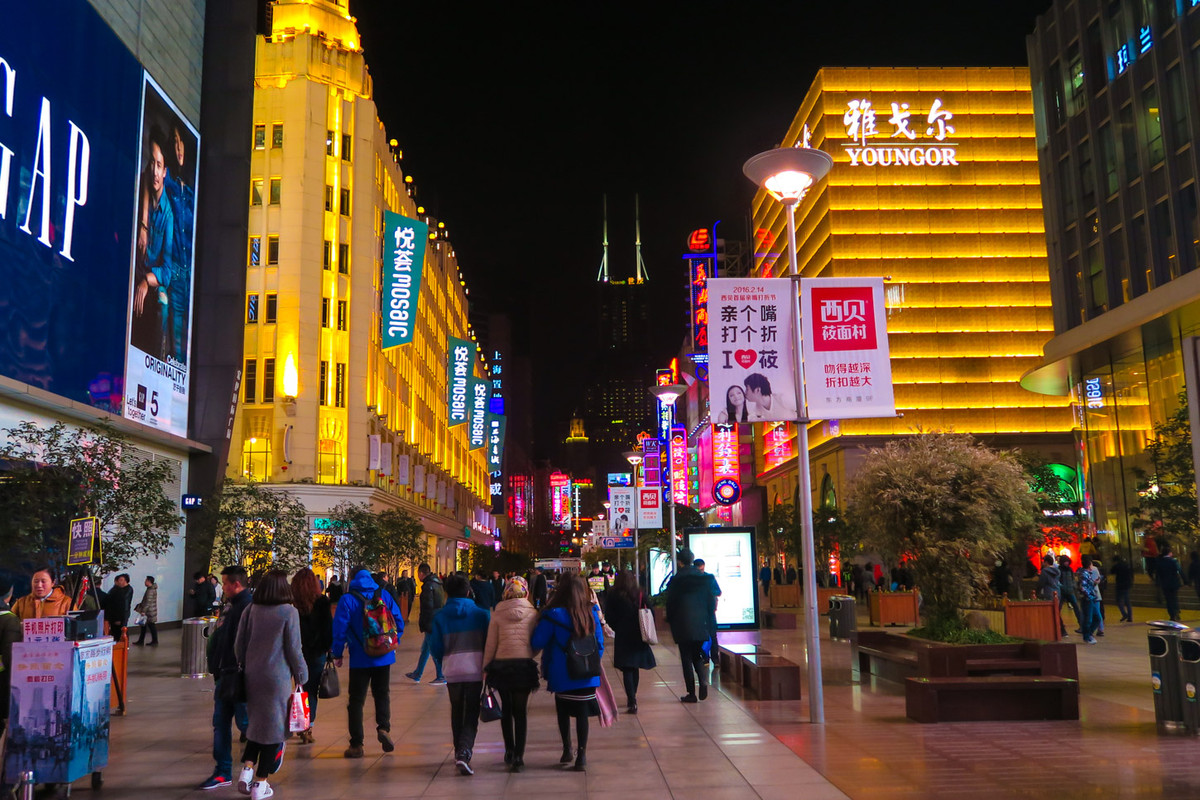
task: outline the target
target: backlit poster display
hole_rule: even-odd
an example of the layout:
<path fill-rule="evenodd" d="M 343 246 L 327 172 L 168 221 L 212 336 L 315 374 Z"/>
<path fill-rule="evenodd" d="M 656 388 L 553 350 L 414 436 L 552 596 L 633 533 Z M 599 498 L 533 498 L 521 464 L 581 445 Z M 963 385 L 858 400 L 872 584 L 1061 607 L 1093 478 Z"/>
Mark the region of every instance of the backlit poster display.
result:
<path fill-rule="evenodd" d="M 758 594 L 756 583 L 756 559 L 753 528 L 720 527 L 716 528 L 689 528 L 684 530 L 685 546 L 691 550 L 696 558 L 705 560 L 705 571 L 715 578 L 721 590 L 716 612 L 718 628 L 724 630 L 758 629 Z"/>

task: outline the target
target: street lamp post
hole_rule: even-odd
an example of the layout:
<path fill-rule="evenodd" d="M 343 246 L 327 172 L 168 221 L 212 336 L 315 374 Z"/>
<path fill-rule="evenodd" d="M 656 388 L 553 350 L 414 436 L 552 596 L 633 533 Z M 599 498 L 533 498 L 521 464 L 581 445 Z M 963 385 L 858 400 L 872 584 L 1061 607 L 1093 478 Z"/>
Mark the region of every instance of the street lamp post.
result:
<path fill-rule="evenodd" d="M 633 509 L 633 525 L 635 533 L 635 552 L 634 557 L 635 577 L 640 587 L 640 557 L 639 550 L 640 528 L 639 509 L 637 503 Z M 643 460 L 642 454 L 634 449 L 623 454 L 633 469 L 633 481 L 635 498 L 638 488 L 637 469 Z M 620 560 L 620 554 L 618 550 L 618 560 Z"/>
<path fill-rule="evenodd" d="M 687 386 L 682 384 L 654 385 L 648 389 L 660 402 L 669 407 L 670 411 L 670 427 L 667 434 L 674 427 L 675 415 L 675 403 L 687 390 Z M 670 574 L 674 575 L 676 568 L 677 549 L 676 544 L 676 529 L 674 487 L 674 476 L 672 473 L 667 489 L 667 495 L 669 500 L 670 518 Z M 670 444 L 668 440 L 668 461 L 670 458 Z M 660 475 L 661 473 L 661 458 L 660 454 Z"/>
<path fill-rule="evenodd" d="M 832 157 L 822 151 L 805 147 L 775 148 L 752 157 L 743 166 L 743 173 L 783 205 L 787 224 L 789 256 L 789 276 L 794 284 L 792 293 L 795 336 L 793 340 L 797 412 L 797 467 L 799 487 L 799 503 L 796 512 L 801 517 L 806 639 L 810 711 L 810 723 L 824 724 L 824 716 L 816 585 L 816 563 L 812 513 L 811 479 L 809 461 L 807 418 L 803 365 L 795 218 L 796 206 L 808 189 L 828 173 L 833 163 Z"/>

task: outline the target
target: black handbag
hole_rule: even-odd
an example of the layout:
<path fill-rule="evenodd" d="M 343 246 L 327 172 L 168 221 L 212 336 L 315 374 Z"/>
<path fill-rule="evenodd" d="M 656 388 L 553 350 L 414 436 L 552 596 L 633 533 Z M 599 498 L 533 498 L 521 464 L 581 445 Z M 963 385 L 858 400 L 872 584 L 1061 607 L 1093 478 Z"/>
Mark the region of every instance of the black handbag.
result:
<path fill-rule="evenodd" d="M 486 681 L 483 685 L 480 701 L 480 720 L 485 723 L 500 720 L 502 716 L 502 711 L 499 699 L 495 691 Z"/>
<path fill-rule="evenodd" d="M 222 701 L 237 703 L 245 703 L 247 699 L 245 672 L 240 668 L 227 668 L 222 670 L 217 682 L 216 692 Z"/>
<path fill-rule="evenodd" d="M 327 658 L 320 679 L 318 690 L 318 699 L 329 699 L 338 697 L 340 693 L 340 684 L 339 677 L 334 664 L 332 660 Z"/>

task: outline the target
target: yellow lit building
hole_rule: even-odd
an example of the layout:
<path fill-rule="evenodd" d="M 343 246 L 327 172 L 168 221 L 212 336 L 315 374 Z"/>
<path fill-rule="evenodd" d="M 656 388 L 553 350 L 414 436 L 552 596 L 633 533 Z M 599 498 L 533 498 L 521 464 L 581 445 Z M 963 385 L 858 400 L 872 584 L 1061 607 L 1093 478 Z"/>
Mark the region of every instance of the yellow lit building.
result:
<path fill-rule="evenodd" d="M 430 539 L 430 563 L 439 571 L 455 568 L 458 550 L 468 541 L 491 543 L 490 492 L 485 449 L 469 451 L 466 425 L 447 427 L 447 337 L 473 338 L 467 319 L 466 287 L 445 229 L 412 200 L 411 180 L 399 168 L 399 152 L 380 123 L 356 26 L 344 4 L 326 0 L 280 0 L 271 4 L 271 33 L 257 47 L 249 199 L 245 357 L 239 401 L 232 429 L 228 475 L 285 487 L 307 506 L 314 536 L 321 535 L 327 510 L 341 502 L 365 502 L 377 509 L 402 507 L 421 517 Z M 383 351 L 380 330 L 381 244 L 385 209 L 431 223 L 413 343 Z M 485 378 L 487 365 L 477 351 L 474 375 Z"/>
<path fill-rule="evenodd" d="M 796 207 L 799 270 L 804 277 L 886 277 L 888 331 L 898 418 L 825 420 L 809 423 L 814 503 L 834 504 L 867 447 L 920 430 L 951 430 L 976 434 L 993 445 L 1035 450 L 1055 462 L 1077 468 L 1069 399 L 1036 394 L 1019 386 L 1020 376 L 1039 362 L 1043 345 L 1054 334 L 1029 73 L 1020 68 L 826 68 L 817 75 L 783 141 L 784 146 L 808 144 L 834 157 L 832 173 Z M 771 501 L 791 499 L 796 484 L 795 435 L 792 425 L 758 425 L 755 467 Z M 760 190 L 753 201 L 756 276 L 787 275 L 785 208 Z"/>

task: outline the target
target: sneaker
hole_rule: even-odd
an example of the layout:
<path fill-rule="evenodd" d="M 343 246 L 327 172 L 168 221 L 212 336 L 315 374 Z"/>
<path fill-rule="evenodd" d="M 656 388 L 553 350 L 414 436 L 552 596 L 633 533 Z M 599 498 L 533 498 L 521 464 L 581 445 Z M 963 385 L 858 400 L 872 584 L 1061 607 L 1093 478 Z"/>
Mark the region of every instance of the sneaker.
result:
<path fill-rule="evenodd" d="M 353 746 L 353 745 L 344 750 L 344 758 L 351 759 L 356 759 L 363 758 L 364 754 L 363 746 Z"/>
<path fill-rule="evenodd" d="M 389 732 L 382 729 L 377 729 L 377 735 L 378 739 L 382 746 L 383 752 L 388 753 L 395 751 L 395 746 L 389 734 Z"/>
<path fill-rule="evenodd" d="M 437 678 L 429 683 L 431 685 L 438 686 L 442 686 L 447 685 L 446 679 L 442 678 Z"/>
<path fill-rule="evenodd" d="M 196 787 L 198 790 L 210 790 L 223 787 L 230 786 L 233 782 L 231 778 L 214 774 Z"/>
<path fill-rule="evenodd" d="M 1093 645 L 1098 644 L 1097 640 L 1093 637 L 1085 637 L 1083 640 L 1084 643 Z"/>
<path fill-rule="evenodd" d="M 461 758 L 456 759 L 455 765 L 461 775 L 468 776 L 473 775 L 474 772 L 469 762 L 460 757 Z"/>
<path fill-rule="evenodd" d="M 251 796 L 252 800 L 264 800 L 267 798 L 273 797 L 274 793 L 272 788 L 266 780 L 254 782 L 251 789 Z"/>
<path fill-rule="evenodd" d="M 688 694 L 680 697 L 680 702 L 685 703 L 699 703 L 698 699 L 696 695 L 692 693 Z"/>
<path fill-rule="evenodd" d="M 237 786 L 238 792 L 244 795 L 249 795 L 251 791 L 251 785 L 254 781 L 254 768 L 251 766 L 245 766 L 240 770 Z"/>
<path fill-rule="evenodd" d="M 414 671 L 415 672 L 409 672 L 404 675 L 411 680 L 416 683 L 420 683 L 420 675 Z"/>

